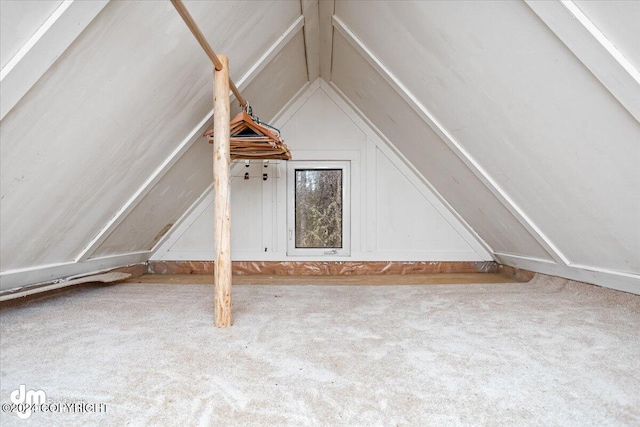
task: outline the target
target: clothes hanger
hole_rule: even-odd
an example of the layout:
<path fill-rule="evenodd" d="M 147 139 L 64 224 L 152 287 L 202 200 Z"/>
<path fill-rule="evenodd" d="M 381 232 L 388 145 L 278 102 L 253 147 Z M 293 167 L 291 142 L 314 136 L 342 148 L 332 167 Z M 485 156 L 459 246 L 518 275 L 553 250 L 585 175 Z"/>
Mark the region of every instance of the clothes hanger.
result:
<path fill-rule="evenodd" d="M 247 109 L 240 112 L 230 121 L 230 154 L 231 160 L 246 159 L 274 159 L 291 160 L 291 154 L 280 135 L 280 131 L 276 128 L 266 123 L 261 122 L 257 117 L 252 114 L 250 105 Z M 203 135 L 209 138 L 209 142 L 213 144 L 213 129 L 210 129 Z"/>

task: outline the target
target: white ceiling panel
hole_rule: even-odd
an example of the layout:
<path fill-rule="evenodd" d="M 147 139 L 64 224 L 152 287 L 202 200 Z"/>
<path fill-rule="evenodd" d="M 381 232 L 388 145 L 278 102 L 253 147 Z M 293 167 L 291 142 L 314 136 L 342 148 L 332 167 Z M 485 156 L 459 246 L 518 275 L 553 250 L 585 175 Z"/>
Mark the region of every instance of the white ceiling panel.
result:
<path fill-rule="evenodd" d="M 60 5 L 63 0 L 2 0 L 0 3 L 0 57 L 1 67 L 3 68 L 11 59 L 25 44 Z"/>
<path fill-rule="evenodd" d="M 640 272 L 640 124 L 580 59 L 526 3 L 519 1 L 336 1 L 335 14 L 345 26 L 332 37 L 329 22 L 334 2 L 305 2 L 308 44 L 300 27 L 301 3 L 297 1 L 188 1 L 184 2 L 216 52 L 230 57 L 231 75 L 236 83 L 264 58 L 273 58 L 242 92 L 262 119 L 270 120 L 308 83 L 307 63 L 320 65 L 324 79 L 330 75 L 334 86 L 385 136 L 495 252 L 547 263 L 563 260 L 575 268 L 629 277 Z M 106 5 L 49 68 L 0 121 L 0 270 L 10 274 L 73 262 L 82 254 L 95 258 L 148 250 L 196 199 L 211 182 L 211 146 L 200 138 L 166 171 L 157 171 L 212 110 L 212 66 L 169 1 L 111 1 Z M 579 8 L 636 69 L 640 66 L 640 1 L 574 1 Z M 60 5 L 61 1 L 0 1 L 0 57 L 3 67 Z M 365 45 L 354 49 L 344 37 L 347 27 Z M 368 52 L 381 63 L 374 67 L 361 55 Z M 442 125 L 437 134 L 426 122 L 430 120 Z M 381 76 L 378 70 L 386 67 L 393 78 Z M 616 81 L 615 70 L 605 76 L 607 82 Z"/>
<path fill-rule="evenodd" d="M 626 272 L 640 272 L 640 199 L 637 192 L 640 187 L 640 125 L 523 2 L 430 1 L 424 2 L 337 2 L 335 12 L 421 103 L 425 105 L 456 138 L 470 155 L 571 263 Z M 375 108 L 387 110 L 380 102 Z M 473 219 L 461 211 L 469 222 Z"/>
<path fill-rule="evenodd" d="M 213 156 L 212 145 L 204 138 L 199 138 L 154 187 L 105 241 L 92 256 L 97 257 L 152 249 L 154 244 L 174 225 L 181 215 L 207 188 L 213 181 L 212 163 Z M 252 105 L 256 114 L 268 122 L 292 98 L 307 81 L 304 41 L 301 30 L 243 91 L 243 95 Z M 239 110 L 238 103 L 233 102 L 234 110 Z"/>
<path fill-rule="evenodd" d="M 142 200 L 127 217 L 101 245 L 92 257 L 97 258 L 110 255 L 148 250 L 153 249 L 154 245 L 164 236 L 185 211 L 204 191 L 213 181 L 212 163 L 213 155 L 212 145 L 202 136 L 190 148 L 181 158 Z"/>
<path fill-rule="evenodd" d="M 128 2 L 112 1 L 32 89 L 3 120 L 0 132 L 2 172 L 1 193 L 2 236 L 1 245 L 3 270 L 14 269 L 73 260 L 212 107 L 212 68 L 201 49 L 169 2 Z M 299 4 L 291 2 L 187 2 L 188 7 L 217 51 L 228 55 L 232 64 L 231 73 L 236 80 L 246 72 L 289 26 L 300 13 Z"/>
<path fill-rule="evenodd" d="M 634 0 L 574 0 L 574 2 L 589 19 L 625 57 L 636 69 L 640 71 L 640 1 Z"/>
<path fill-rule="evenodd" d="M 488 244 L 495 251 L 521 255 L 530 254 L 538 258 L 550 259 L 545 251 L 516 220 L 513 216 L 435 133 L 361 56 L 348 43 L 337 31 L 334 35 L 334 44 L 332 80 L 338 87 L 354 104 L 411 162 L 436 189 Z"/>

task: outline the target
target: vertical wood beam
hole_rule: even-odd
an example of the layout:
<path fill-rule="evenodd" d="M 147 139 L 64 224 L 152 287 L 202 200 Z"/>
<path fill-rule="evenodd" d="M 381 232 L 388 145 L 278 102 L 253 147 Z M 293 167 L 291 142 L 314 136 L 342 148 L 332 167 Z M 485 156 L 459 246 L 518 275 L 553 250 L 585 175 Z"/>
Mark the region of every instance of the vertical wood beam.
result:
<path fill-rule="evenodd" d="M 223 65 L 221 70 L 214 70 L 214 151 L 213 164 L 214 186 L 214 231 L 215 253 L 214 283 L 215 325 L 219 327 L 229 327 L 232 323 L 232 316 L 231 309 L 232 305 L 231 292 L 232 281 L 231 266 L 230 217 L 230 111 L 228 58 L 223 55 L 217 56 Z"/>
<path fill-rule="evenodd" d="M 75 259 L 76 262 L 87 260 L 99 249 L 102 244 L 117 228 L 139 204 L 144 197 L 148 194 L 182 156 L 201 136 L 210 125 L 213 114 L 212 109 L 187 136 L 136 192 L 119 210 L 82 251 Z M 238 90 L 244 90 L 257 76 L 282 50 L 293 37 L 303 28 L 304 19 L 301 15 L 292 23 L 286 31 L 247 72 L 238 82 Z M 166 239 L 162 238 L 153 248 L 154 252 L 161 247 Z M 176 222 L 173 227 L 164 237 L 169 237 L 178 226 Z M 280 110 L 286 111 L 287 105 Z M 211 190 L 207 189 L 204 194 Z"/>
<path fill-rule="evenodd" d="M 300 0 L 301 6 L 301 11 L 304 17 L 304 31 L 305 51 L 308 75 L 308 81 L 313 82 L 320 76 L 320 37 L 319 14 L 319 7 L 318 0 Z"/>
<path fill-rule="evenodd" d="M 319 20 L 320 42 L 320 65 L 320 75 L 325 82 L 330 82 L 331 80 L 332 61 L 333 51 L 333 29 L 332 18 L 335 8 L 335 0 L 319 0 Z"/>

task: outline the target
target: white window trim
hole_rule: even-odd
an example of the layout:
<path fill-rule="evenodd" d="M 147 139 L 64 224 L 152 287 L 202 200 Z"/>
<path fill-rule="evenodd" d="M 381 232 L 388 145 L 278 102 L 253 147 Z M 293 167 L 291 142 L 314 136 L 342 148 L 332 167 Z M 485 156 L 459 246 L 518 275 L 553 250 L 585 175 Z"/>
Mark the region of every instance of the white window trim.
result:
<path fill-rule="evenodd" d="M 351 197 L 350 186 L 351 180 L 350 169 L 351 161 L 291 161 L 287 162 L 287 256 L 321 256 L 325 257 L 346 256 L 350 256 L 351 252 Z M 319 248 L 295 248 L 296 237 L 295 222 L 295 169 L 341 169 L 343 182 L 342 189 L 342 248 L 329 249 Z"/>

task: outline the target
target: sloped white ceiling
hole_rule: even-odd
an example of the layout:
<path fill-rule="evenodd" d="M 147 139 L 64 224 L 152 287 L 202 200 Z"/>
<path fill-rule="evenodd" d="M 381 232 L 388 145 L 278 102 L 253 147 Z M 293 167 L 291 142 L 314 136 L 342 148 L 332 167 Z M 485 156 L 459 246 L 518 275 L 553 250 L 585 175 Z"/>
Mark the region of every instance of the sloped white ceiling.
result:
<path fill-rule="evenodd" d="M 234 81 L 257 71 L 254 83 L 245 89 L 261 117 L 271 119 L 312 76 L 321 75 L 412 163 L 497 256 L 504 263 L 565 274 L 546 265 L 614 275 L 624 282 L 640 283 L 640 129 L 633 97 L 611 92 L 584 62 L 525 2 L 459 1 L 301 1 L 295 1 L 186 1 L 188 8 L 217 52 L 229 55 Z M 211 111 L 211 65 L 169 2 L 110 1 L 49 69 L 1 121 L 0 248 L 2 273 L 37 269 L 50 265 L 67 265 L 86 258 L 148 250 L 158 235 L 183 212 L 209 178 L 211 170 L 201 170 L 208 149 L 189 139 Z M 637 2 L 603 2 L 575 0 L 578 6 L 637 70 L 640 53 L 637 42 L 640 11 Z M 61 2 L 15 2 L 1 1 L 3 65 Z M 285 33 L 292 35 L 276 58 L 263 58 Z M 186 149 L 169 171 L 157 172 L 181 145 Z M 288 31 L 304 11 L 307 22 L 303 32 Z M 47 278 L 59 278 L 69 270 L 55 270 Z M 617 70 L 604 77 L 615 84 Z M 609 276 L 592 279 L 607 286 Z"/>
<path fill-rule="evenodd" d="M 524 220 L 536 230 L 537 240 L 546 240 L 559 262 L 629 273 L 640 273 L 640 167 L 640 125 L 590 72 L 523 2 L 337 2 L 335 13 L 367 48 L 395 77 L 417 101 L 426 107 L 462 147 L 464 153 L 522 213 Z M 392 95 L 375 97 L 385 88 L 378 77 L 367 71 L 357 53 L 334 35 L 335 48 L 332 79 L 377 125 L 386 127 L 386 134 L 403 150 L 421 149 L 432 138 L 418 119 L 400 118 Z M 452 192 L 442 183 L 434 184 L 497 252 L 513 253 L 531 258 L 541 257 L 537 245 L 498 241 L 498 235 L 513 240 L 526 239 L 521 227 L 508 224 L 509 237 L 498 226 L 511 219 L 503 213 L 493 211 L 484 220 L 473 210 L 497 205 L 484 195 L 482 201 L 460 200 L 466 193 L 471 199 L 476 191 L 472 178 L 463 181 L 458 189 Z M 444 157 L 438 153 L 427 162 L 428 151 L 419 154 L 414 151 L 405 153 L 430 180 L 448 173 L 432 171 Z M 401 128 L 414 130 L 413 140 L 423 139 L 423 145 L 408 142 Z M 460 174 L 461 166 L 447 167 L 450 175 Z M 369 79 L 368 90 L 361 82 L 363 76 Z M 406 120 L 395 128 L 392 122 Z"/>
<path fill-rule="evenodd" d="M 492 249 L 520 255 L 532 254 L 539 258 L 552 259 L 545 251 L 495 198 L 483 184 L 449 148 L 441 140 L 438 136 L 385 81 L 347 42 L 338 32 L 334 37 L 334 52 L 332 80 L 337 86 L 413 164 L 425 177 L 482 237 Z"/>
<path fill-rule="evenodd" d="M 212 162 L 213 156 L 212 146 L 202 135 L 204 130 L 200 129 L 197 133 L 198 137 L 191 147 L 176 163 L 93 254 L 93 258 L 123 253 L 150 250 L 180 217 L 213 182 Z M 270 121 L 278 112 L 307 82 L 307 75 L 304 44 L 302 32 L 298 32 L 276 57 L 243 91 L 243 96 L 248 99 L 263 120 Z M 231 109 L 235 112 L 240 109 L 236 101 Z M 212 127 L 211 119 L 205 126 L 206 130 Z"/>
<path fill-rule="evenodd" d="M 583 11 L 592 22 L 634 66 L 636 70 L 640 70 L 640 25 L 638 20 L 640 19 L 640 1 L 608 0 L 595 1 L 591 0 L 575 0 L 576 5 Z"/>
<path fill-rule="evenodd" d="M 3 68 L 11 59 L 25 44 L 29 39 L 59 6 L 63 0 L 34 0 L 28 1 L 20 0 L 0 1 L 0 63 Z"/>
<path fill-rule="evenodd" d="M 45 75 L 2 121 L 0 134 L 2 166 L 1 245 L 3 270 L 22 269 L 40 265 L 73 261 L 171 152 L 210 110 L 212 102 L 212 67 L 169 2 L 133 2 L 111 1 Z M 189 9 L 202 25 L 203 31 L 221 53 L 227 53 L 232 63 L 231 74 L 236 80 L 247 72 L 300 14 L 300 5 L 295 2 L 196 2 L 186 2 Z"/>

